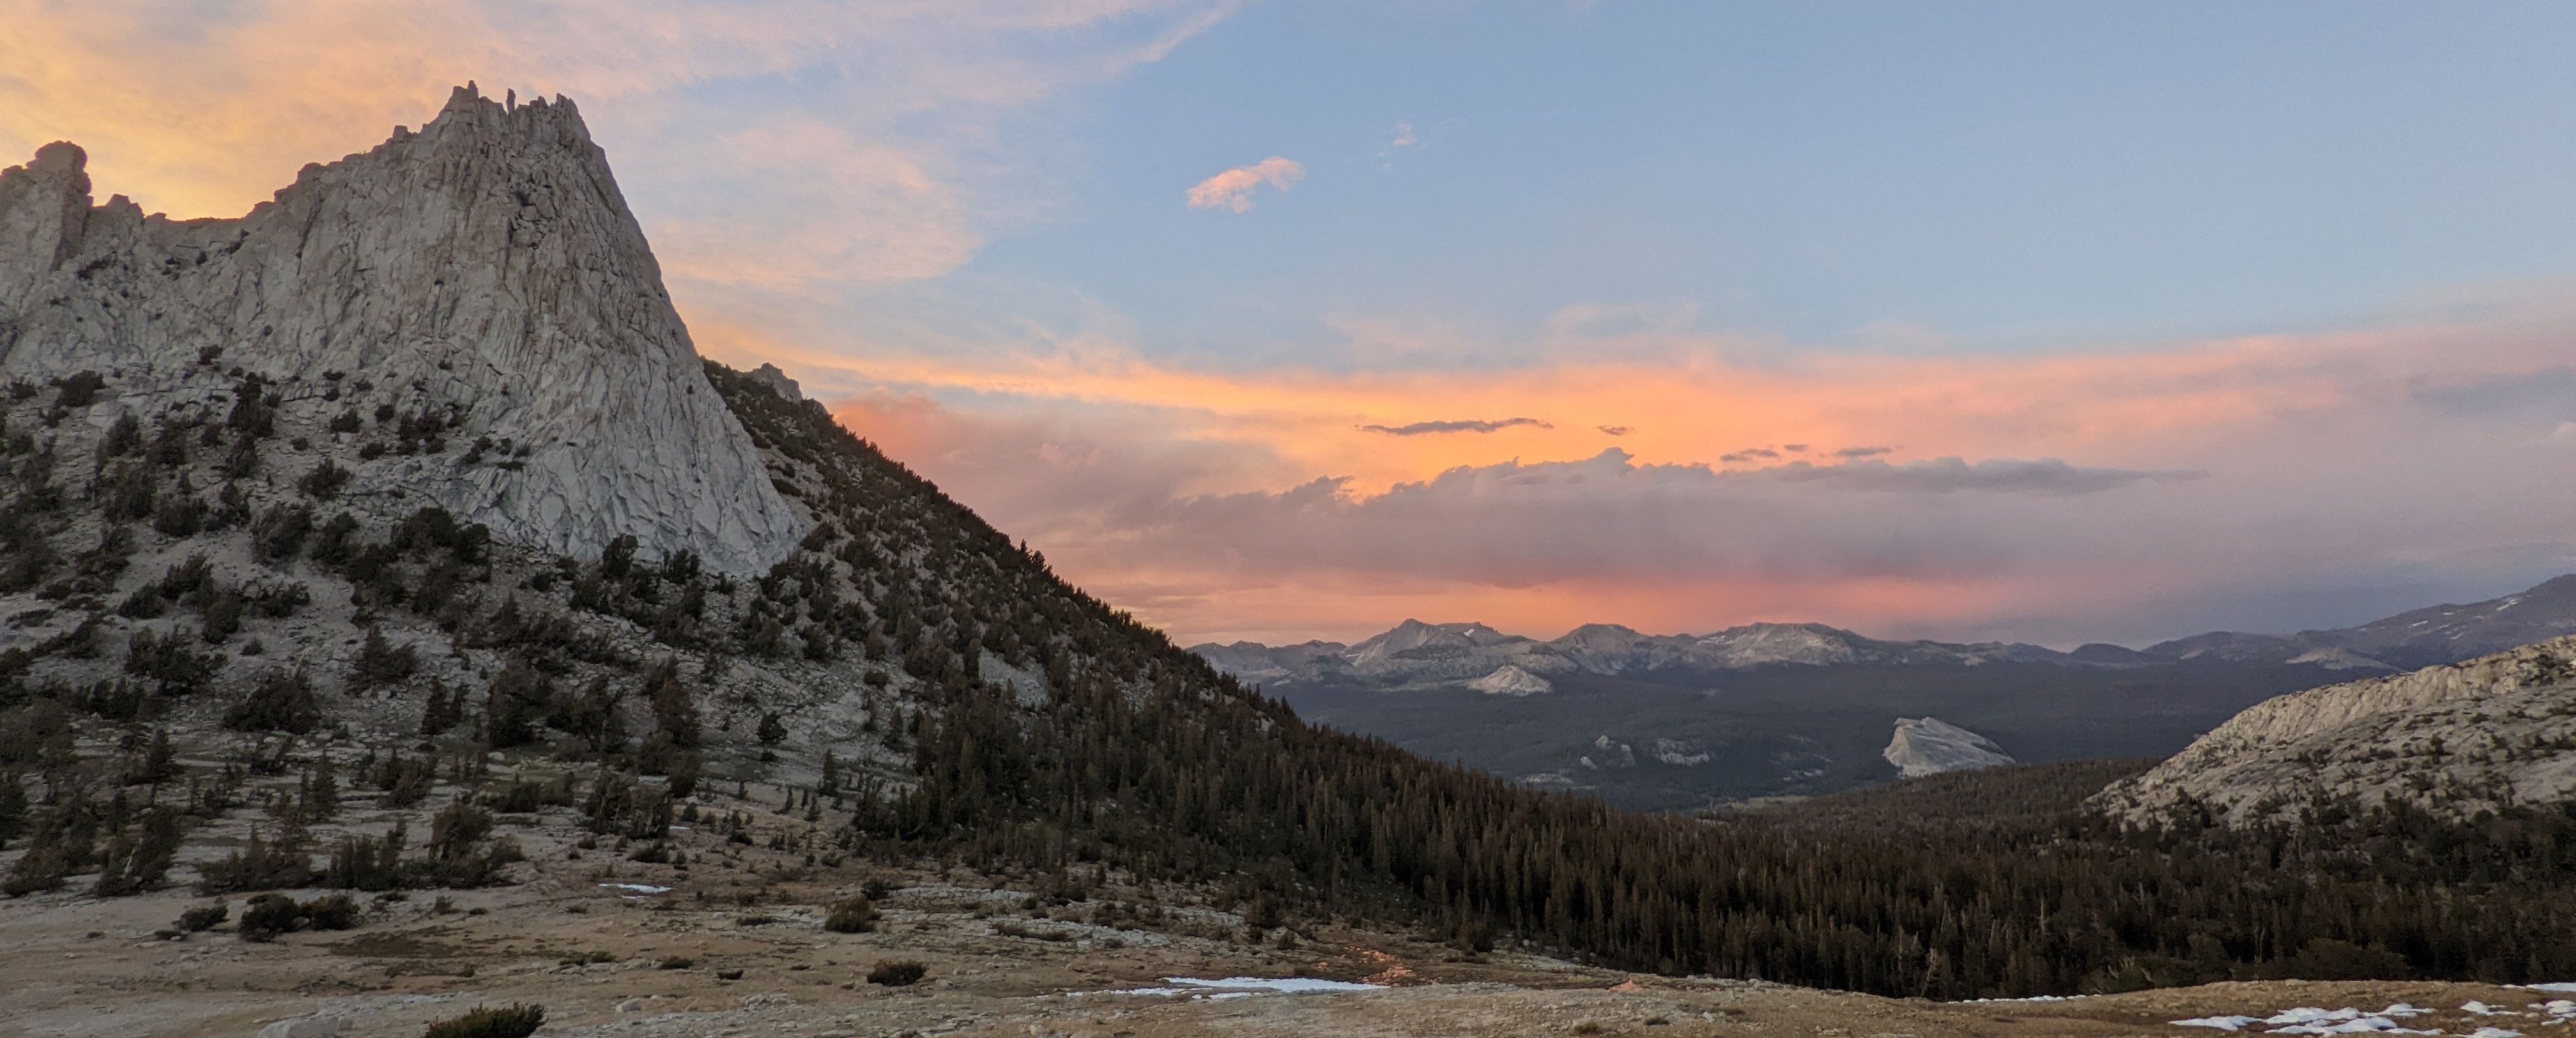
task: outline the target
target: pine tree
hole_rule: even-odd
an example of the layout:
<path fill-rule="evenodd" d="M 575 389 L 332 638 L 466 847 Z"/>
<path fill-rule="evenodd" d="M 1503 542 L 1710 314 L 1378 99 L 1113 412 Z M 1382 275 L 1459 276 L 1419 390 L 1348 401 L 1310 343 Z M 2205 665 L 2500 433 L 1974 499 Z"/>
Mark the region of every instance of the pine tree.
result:
<path fill-rule="evenodd" d="M 133 781 L 157 786 L 175 775 L 175 752 L 167 728 L 156 727 L 141 763 L 134 773 Z"/>
<path fill-rule="evenodd" d="M 659 733 L 668 736 L 671 745 L 684 750 L 696 750 L 703 743 L 697 704 L 680 677 L 676 661 L 666 659 L 655 671 L 648 683 L 648 698 L 656 718 Z"/>
<path fill-rule="evenodd" d="M 408 680 L 417 668 L 417 652 L 409 644 L 396 649 L 386 638 L 378 626 L 370 625 L 353 668 L 351 686 L 362 691 L 389 685 L 398 685 Z"/>
<path fill-rule="evenodd" d="M 6 847 L 8 843 L 24 833 L 26 829 L 29 806 L 21 775 L 0 770 L 0 847 Z"/>
<path fill-rule="evenodd" d="M 440 679 L 433 677 L 421 724 L 421 735 L 426 738 L 435 738 L 464 721 L 466 710 L 463 687 L 451 689 Z"/>

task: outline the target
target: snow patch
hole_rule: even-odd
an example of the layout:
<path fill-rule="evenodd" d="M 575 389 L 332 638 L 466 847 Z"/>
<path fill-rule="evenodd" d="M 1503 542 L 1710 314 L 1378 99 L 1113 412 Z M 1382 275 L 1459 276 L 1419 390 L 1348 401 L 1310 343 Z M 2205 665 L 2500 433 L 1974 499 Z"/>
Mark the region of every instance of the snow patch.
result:
<path fill-rule="evenodd" d="M 1282 978 L 1238 977 L 1217 979 L 1165 977 L 1166 986 L 1091 992 L 1076 992 L 1072 995 L 1111 995 L 1153 997 L 1184 997 L 1207 1000 L 1224 1000 L 1244 998 L 1259 994 L 1321 994 L 1374 992 L 1388 989 L 1382 985 L 1296 977 Z"/>
<path fill-rule="evenodd" d="M 2442 1033 L 2438 1030 L 2409 1029 L 2396 1021 L 2429 1014 L 2434 1011 L 2400 1002 L 2371 1014 L 2351 1007 L 2332 1010 L 2315 1007 L 2302 1007 L 2284 1010 L 2265 1018 L 2245 1016 L 2217 1016 L 2171 1021 L 2171 1026 L 2207 1028 L 2236 1033 L 2256 1025 L 2273 1025 L 2265 1028 L 2263 1033 L 2297 1035 L 2400 1034 L 2435 1035 Z M 2473 1038 L 2520 1038 L 2511 1032 L 2496 1034 L 2486 1033 L 2500 1029 L 2488 1028 Z"/>
<path fill-rule="evenodd" d="M 2289 659 L 2286 663 L 2294 665 L 2314 665 L 2326 670 L 2350 670 L 2391 671 L 2396 669 L 2382 662 L 2345 649 L 2329 647 L 2314 649 Z"/>
<path fill-rule="evenodd" d="M 1705 764 L 1713 760 L 1713 754 L 1696 742 L 1663 738 L 1653 740 L 1648 755 L 1657 762 L 1665 765 L 1686 767 Z"/>
<path fill-rule="evenodd" d="M 1224 990 L 1265 991 L 1292 993 L 1362 992 L 1385 990 L 1381 985 L 1307 978 L 1268 978 L 1234 977 L 1216 980 L 1176 977 L 1166 977 L 1167 983 L 1189 987 Z"/>

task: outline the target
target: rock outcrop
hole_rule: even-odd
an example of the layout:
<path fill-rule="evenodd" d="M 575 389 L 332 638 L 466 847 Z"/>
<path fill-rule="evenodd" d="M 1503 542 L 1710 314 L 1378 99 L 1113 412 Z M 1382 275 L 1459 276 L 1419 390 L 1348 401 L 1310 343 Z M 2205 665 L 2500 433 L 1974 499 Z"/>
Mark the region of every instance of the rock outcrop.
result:
<path fill-rule="evenodd" d="M 2132 821 L 2147 822 L 2186 812 L 2234 825 L 2300 813 L 2316 802 L 2370 806 L 2394 801 L 2457 817 L 2507 805 L 2562 801 L 2576 796 L 2576 638 L 2570 636 L 2462 663 L 2280 696 L 2245 710 L 2165 762 L 2100 794 L 2095 805 Z"/>
<path fill-rule="evenodd" d="M 2001 746 L 1982 735 L 1932 717 L 1915 719 L 1898 718 L 1890 744 L 1882 752 L 1882 758 L 1899 769 L 1901 777 L 1908 778 L 2017 763 Z"/>
<path fill-rule="evenodd" d="M 1549 693 L 1554 690 L 1553 684 L 1546 679 L 1513 665 L 1505 665 L 1483 677 L 1467 683 L 1467 687 L 1490 695 L 1524 696 Z"/>
<path fill-rule="evenodd" d="M 766 363 L 746 373 L 748 377 L 765 386 L 782 398 L 791 401 L 802 402 L 805 398 L 798 383 L 773 364 Z"/>
<path fill-rule="evenodd" d="M 84 417 L 103 427 L 124 413 L 222 409 L 250 376 L 295 431 L 358 422 L 436 429 L 418 440 L 449 448 L 351 460 L 350 501 L 403 509 L 433 502 L 505 539 L 574 555 L 594 555 L 619 535 L 635 535 L 648 557 L 693 550 L 710 566 L 738 572 L 760 571 L 795 548 L 806 522 L 775 490 L 750 439 L 710 386 L 639 227 L 571 101 L 502 104 L 460 87 L 432 123 L 329 165 L 308 165 L 294 183 L 241 218 L 179 221 L 145 213 L 121 195 L 94 206 L 80 148 L 48 144 L 29 165 L 0 172 L 0 374 L 41 382 L 95 370 L 108 387 Z"/>

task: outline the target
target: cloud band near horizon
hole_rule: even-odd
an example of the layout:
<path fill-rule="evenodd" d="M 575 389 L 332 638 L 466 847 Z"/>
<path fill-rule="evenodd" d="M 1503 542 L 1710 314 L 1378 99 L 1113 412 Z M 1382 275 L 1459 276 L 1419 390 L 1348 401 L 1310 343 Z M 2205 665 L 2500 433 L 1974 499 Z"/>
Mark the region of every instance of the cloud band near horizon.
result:
<path fill-rule="evenodd" d="M 1885 635 L 2042 641 L 2140 640 L 2213 628 L 2291 629 L 2516 588 L 2576 563 L 2576 443 L 2558 434 L 2576 399 L 2551 390 L 2569 367 L 2559 346 L 2566 306 L 2542 291 L 2508 308 L 2368 330 L 2174 343 L 2156 350 L 1943 357 L 1849 354 L 1747 360 L 1721 340 L 1618 360 L 1589 348 L 1506 368 L 1344 372 L 1291 368 L 1222 372 L 1162 364 L 1125 350 L 840 362 L 768 341 L 723 346 L 808 366 L 809 383 L 842 386 L 835 414 L 1053 558 L 1064 572 L 1188 641 L 1362 636 L 1406 614 L 1477 620 L 1536 633 L 1607 621 L 1649 630 L 1706 630 L 1754 620 L 1817 620 Z M 1547 408 L 1551 424 L 1516 424 L 1508 446 L 1479 435 L 1389 435 L 1425 400 L 1506 415 Z M 1762 456 L 1709 444 L 1782 443 Z M 1597 437 L 1644 415 L 1609 451 Z"/>

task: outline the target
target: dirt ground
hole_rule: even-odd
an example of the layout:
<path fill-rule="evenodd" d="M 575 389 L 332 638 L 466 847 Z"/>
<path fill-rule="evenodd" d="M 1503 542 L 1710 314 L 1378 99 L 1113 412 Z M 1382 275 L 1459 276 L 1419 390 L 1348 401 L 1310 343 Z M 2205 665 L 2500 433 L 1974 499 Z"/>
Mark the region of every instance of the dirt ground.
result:
<path fill-rule="evenodd" d="M 977 915 L 974 906 L 1024 903 L 1022 893 L 924 885 L 891 894 L 878 933 L 826 933 L 815 906 L 718 907 L 682 894 L 632 895 L 591 876 L 555 875 L 513 887 L 454 894 L 445 913 L 427 896 L 379 906 L 357 931 L 290 934 L 262 945 L 216 930 L 177 941 L 152 936 L 197 899 L 181 891 L 111 900 L 55 895 L 0 906 L 0 1034 L 96 1037 L 251 1036 L 271 1022 L 303 1015 L 340 1018 L 347 1036 L 417 1036 L 426 1023 L 481 1003 L 538 1002 L 548 1009 L 547 1035 L 1038 1035 L 1157 1038 L 1212 1034 L 1373 1036 L 1384 1035 L 1898 1036 L 2215 1034 L 2166 1022 L 2215 1015 L 2267 1016 L 2297 1006 L 2375 1010 L 2399 1001 L 2442 1011 L 2400 1025 L 2461 1035 L 2489 1025 L 2536 1031 L 2548 1017 L 2472 1017 L 2457 1008 L 2473 1000 L 2517 1010 L 2552 996 L 2473 984 L 2257 982 L 2049 1002 L 1930 1003 L 1746 982 L 1638 978 L 1503 952 L 1473 960 L 1399 935 L 1330 928 L 1299 948 L 1251 947 L 1220 938 Z M 1398 986 L 1358 993 L 1114 994 L 1124 989 L 1173 987 L 1165 977 L 1378 979 Z M 913 987 L 885 988 L 861 979 L 877 961 L 918 959 L 928 978 Z M 629 874 L 607 882 L 655 883 Z"/>
<path fill-rule="evenodd" d="M 1476 955 L 1355 921 L 1297 922 L 1254 943 L 1215 892 L 1089 884 L 1079 897 L 1039 895 L 1044 877 L 985 877 L 928 864 L 906 869 L 818 859 L 798 844 L 812 823 L 785 806 L 785 790 L 749 785 L 742 800 L 724 791 L 705 818 L 750 818 L 744 838 L 720 837 L 714 824 L 676 826 L 670 845 L 684 863 L 648 862 L 590 835 L 569 807 L 503 817 L 502 833 L 528 854 L 505 887 L 377 896 L 355 930 L 289 933 L 265 944 L 243 940 L 229 924 L 180 938 L 170 929 L 183 910 L 212 901 L 186 889 L 193 872 L 183 863 L 168 890 L 120 898 L 89 897 L 86 882 L 0 904 L 0 1034 L 76 1038 L 255 1035 L 274 1022 L 329 1017 L 344 1038 L 417 1037 L 427 1023 L 487 1003 L 538 1002 L 549 1014 L 541 1036 L 1072 1036 L 1154 1038 L 1207 1035 L 1396 1035 L 1867 1036 L 2212 1035 L 2168 1022 L 2209 1015 L 2266 1017 L 2296 1007 L 2379 1009 L 2399 1001 L 2439 1011 L 2396 1020 L 2397 1026 L 2462 1036 L 2490 1026 L 2548 1038 L 2555 1014 L 2534 1004 L 2572 996 L 2446 983 L 2235 983 L 2073 1000 L 1941 1004 L 1736 981 L 1633 978 L 1507 948 Z M 824 911 L 871 879 L 890 885 L 872 933 L 827 933 Z M 1326 994 L 1190 987 L 1167 978 L 1310 978 L 1384 987 Z M 187 858 L 205 861 L 246 838 L 252 812 L 192 837 Z M 317 836 L 383 830 L 391 818 L 357 799 Z M 926 979 L 905 988 L 868 983 L 869 970 L 890 958 L 920 961 Z M 2475 1000 L 2522 1015 L 2472 1016 L 2459 1008 Z M 246 897 L 227 897 L 236 921 Z"/>

